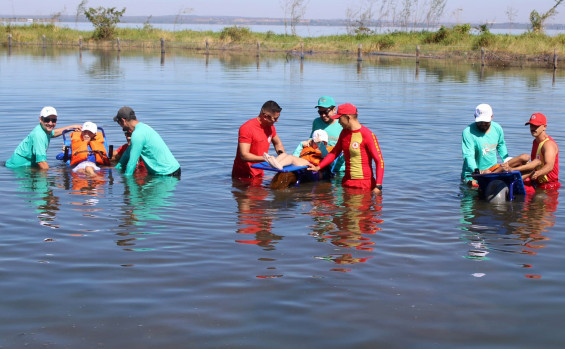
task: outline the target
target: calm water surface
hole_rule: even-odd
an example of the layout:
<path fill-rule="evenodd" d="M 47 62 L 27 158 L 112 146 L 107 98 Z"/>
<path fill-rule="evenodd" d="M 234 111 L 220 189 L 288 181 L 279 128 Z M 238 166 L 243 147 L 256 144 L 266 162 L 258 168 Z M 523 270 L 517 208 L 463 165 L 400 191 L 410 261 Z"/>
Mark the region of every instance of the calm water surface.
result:
<path fill-rule="evenodd" d="M 163 136 L 182 166 L 183 178 L 127 178 L 108 168 L 101 179 L 89 180 L 75 176 L 54 158 L 61 148 L 61 139 L 53 139 L 49 151 L 51 169 L 46 173 L 0 167 L 0 195 L 3 209 L 0 244 L 0 347 L 61 348 L 218 348 L 338 348 L 559 347 L 565 340 L 561 325 L 565 317 L 563 236 L 564 211 L 557 194 L 544 194 L 493 207 L 476 200 L 476 193 L 459 186 L 461 162 L 460 136 L 478 103 L 491 103 L 496 119 L 504 127 L 510 154 L 529 152 L 532 139 L 524 123 L 532 112 L 543 112 L 550 118 L 548 132 L 561 145 L 565 144 L 563 109 L 565 79 L 562 71 L 484 68 L 424 60 L 417 70 L 413 60 L 366 60 L 359 67 L 353 57 L 298 60 L 287 57 L 206 56 L 186 54 L 161 56 L 149 53 L 44 50 L 0 50 L 0 83 L 2 131 L 0 158 L 3 162 L 37 122 L 38 113 L 45 104 L 57 107 L 60 126 L 92 120 L 105 128 L 110 143 L 119 146 L 125 139 L 111 117 L 125 104 Z M 288 151 L 308 136 L 318 96 L 325 95 L 358 105 L 361 121 L 377 134 L 386 163 L 383 197 L 344 192 L 337 181 L 305 184 L 279 192 L 268 189 L 269 174 L 262 186 L 248 187 L 231 182 L 230 174 L 240 124 L 257 115 L 263 101 L 274 99 L 284 108 L 277 129 Z"/>

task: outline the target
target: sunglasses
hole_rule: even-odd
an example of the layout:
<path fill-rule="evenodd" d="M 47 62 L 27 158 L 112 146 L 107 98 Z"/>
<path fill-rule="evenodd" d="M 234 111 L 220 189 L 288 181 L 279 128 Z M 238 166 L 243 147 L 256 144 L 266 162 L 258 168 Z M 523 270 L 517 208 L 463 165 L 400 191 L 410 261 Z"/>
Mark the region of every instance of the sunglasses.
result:
<path fill-rule="evenodd" d="M 42 117 L 43 122 L 48 123 L 52 122 L 53 123 L 57 123 L 57 118 L 55 117 Z"/>
<path fill-rule="evenodd" d="M 325 115 L 329 115 L 329 114 L 333 108 L 327 108 L 329 109 L 321 110 L 323 109 L 318 109 L 318 113 L 320 116 Z"/>

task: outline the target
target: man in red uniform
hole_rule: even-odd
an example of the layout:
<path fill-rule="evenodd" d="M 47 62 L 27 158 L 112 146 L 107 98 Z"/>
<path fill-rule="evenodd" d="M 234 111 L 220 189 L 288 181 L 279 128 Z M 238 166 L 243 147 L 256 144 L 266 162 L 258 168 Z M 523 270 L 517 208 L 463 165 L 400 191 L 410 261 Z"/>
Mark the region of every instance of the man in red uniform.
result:
<path fill-rule="evenodd" d="M 560 187 L 559 178 L 559 150 L 557 144 L 550 136 L 546 134 L 547 122 L 546 116 L 540 113 L 535 113 L 531 115 L 530 120 L 524 125 L 529 125 L 531 134 L 534 138 L 531 154 L 524 154 L 513 158 L 502 166 L 505 171 L 520 171 L 524 180 L 524 184 L 545 189 L 556 189 Z"/>
<path fill-rule="evenodd" d="M 311 165 L 308 169 L 314 171 L 318 171 L 331 163 L 343 152 L 346 166 L 345 174 L 342 180 L 342 185 L 347 188 L 356 188 L 366 190 L 371 190 L 377 194 L 381 194 L 384 171 L 384 162 L 376 136 L 367 128 L 358 121 L 358 115 L 357 108 L 349 103 L 339 105 L 337 114 L 331 117 L 338 120 L 343 129 L 336 145 L 332 151 L 326 156 L 318 166 Z M 374 176 L 372 163 L 374 160 L 376 168 L 376 180 Z"/>
<path fill-rule="evenodd" d="M 263 176 L 263 170 L 252 168 L 252 164 L 265 161 L 263 157 L 263 153 L 268 153 L 271 142 L 277 154 L 281 154 L 285 152 L 282 142 L 278 136 L 274 125 L 278 120 L 282 109 L 275 101 L 267 101 L 263 105 L 258 116 L 245 122 L 239 129 L 237 150 L 232 169 L 232 178 L 245 179 L 259 178 Z"/>

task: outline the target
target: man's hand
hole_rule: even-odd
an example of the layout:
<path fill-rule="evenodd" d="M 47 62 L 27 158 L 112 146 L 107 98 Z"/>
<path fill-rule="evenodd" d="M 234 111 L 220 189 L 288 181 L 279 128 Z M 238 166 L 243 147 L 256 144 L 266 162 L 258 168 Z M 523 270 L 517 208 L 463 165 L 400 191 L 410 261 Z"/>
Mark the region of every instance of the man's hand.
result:
<path fill-rule="evenodd" d="M 312 171 L 319 171 L 320 169 L 320 167 L 312 164 L 310 164 L 307 169 L 307 170 Z"/>

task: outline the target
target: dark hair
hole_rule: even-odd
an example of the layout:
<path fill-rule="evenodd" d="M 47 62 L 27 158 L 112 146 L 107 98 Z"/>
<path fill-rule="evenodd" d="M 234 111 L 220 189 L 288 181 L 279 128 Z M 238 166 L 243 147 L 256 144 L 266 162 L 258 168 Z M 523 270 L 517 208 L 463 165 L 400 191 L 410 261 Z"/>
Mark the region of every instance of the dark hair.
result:
<path fill-rule="evenodd" d="M 115 122 L 119 122 L 119 119 L 124 119 L 125 121 L 136 120 L 136 116 L 135 113 L 132 108 L 125 106 L 121 108 L 120 108 L 117 114 L 113 119 Z"/>
<path fill-rule="evenodd" d="M 279 113 L 283 110 L 282 109 L 275 101 L 270 100 L 266 102 L 262 105 L 261 112 L 268 111 L 274 113 Z"/>

